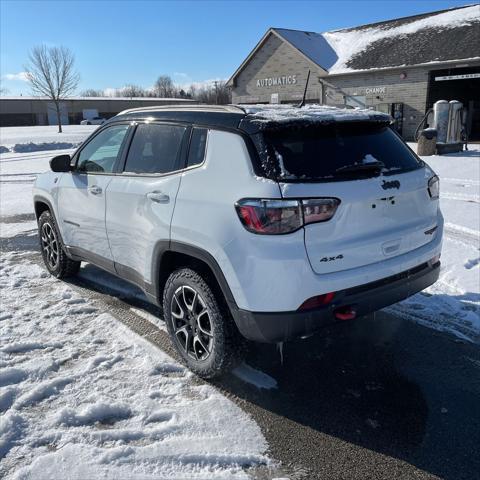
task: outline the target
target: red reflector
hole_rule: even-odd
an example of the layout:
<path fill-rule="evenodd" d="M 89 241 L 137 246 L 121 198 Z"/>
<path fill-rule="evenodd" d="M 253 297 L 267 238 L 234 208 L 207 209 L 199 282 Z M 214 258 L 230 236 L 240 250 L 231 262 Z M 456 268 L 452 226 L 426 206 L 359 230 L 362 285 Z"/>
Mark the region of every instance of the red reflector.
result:
<path fill-rule="evenodd" d="M 297 309 L 300 311 L 309 310 L 323 306 L 327 305 L 332 302 L 335 295 L 334 291 L 326 294 L 315 296 L 308 299 Z"/>
<path fill-rule="evenodd" d="M 356 311 L 351 308 L 353 307 L 345 306 L 347 307 L 342 307 L 336 310 L 335 309 L 334 315 L 336 319 L 344 321 L 349 320 L 353 320 L 356 316 Z"/>

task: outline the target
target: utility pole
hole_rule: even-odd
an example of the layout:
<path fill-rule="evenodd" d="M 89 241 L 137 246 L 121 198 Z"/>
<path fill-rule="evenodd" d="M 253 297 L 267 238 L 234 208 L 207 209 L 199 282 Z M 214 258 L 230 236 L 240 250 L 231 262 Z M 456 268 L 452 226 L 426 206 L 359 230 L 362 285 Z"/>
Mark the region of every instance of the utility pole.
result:
<path fill-rule="evenodd" d="M 214 83 L 215 91 L 215 102 L 217 106 L 218 104 L 218 81 L 216 80 L 212 83 Z"/>

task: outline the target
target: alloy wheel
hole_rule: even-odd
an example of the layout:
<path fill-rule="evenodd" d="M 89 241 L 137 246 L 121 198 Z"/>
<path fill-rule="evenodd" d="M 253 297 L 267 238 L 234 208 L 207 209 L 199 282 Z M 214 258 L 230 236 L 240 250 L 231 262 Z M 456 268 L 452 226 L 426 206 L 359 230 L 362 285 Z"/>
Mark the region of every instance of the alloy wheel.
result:
<path fill-rule="evenodd" d="M 58 267 L 59 263 L 59 245 L 56 233 L 54 229 L 50 223 L 43 223 L 41 231 L 41 238 L 42 248 L 44 252 L 45 258 L 47 262 L 50 269 L 54 270 Z"/>
<path fill-rule="evenodd" d="M 213 336 L 212 323 L 210 317 L 210 313 L 204 301 L 197 291 L 191 287 L 187 286 L 182 286 L 177 288 L 172 298 L 170 310 L 174 329 L 174 333 L 179 345 L 186 354 L 191 358 L 198 361 L 202 361 L 207 359 L 211 353 L 213 345 Z"/>

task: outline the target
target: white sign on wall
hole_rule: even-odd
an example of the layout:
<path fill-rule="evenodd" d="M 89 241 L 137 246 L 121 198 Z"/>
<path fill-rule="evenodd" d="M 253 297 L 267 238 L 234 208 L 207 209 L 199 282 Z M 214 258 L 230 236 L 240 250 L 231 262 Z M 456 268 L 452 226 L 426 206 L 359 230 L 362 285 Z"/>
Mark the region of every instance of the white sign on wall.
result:
<path fill-rule="evenodd" d="M 385 94 L 386 92 L 386 87 L 384 86 L 380 87 L 368 87 L 365 89 L 365 93 L 366 95 L 381 94 Z"/>
<path fill-rule="evenodd" d="M 271 95 L 271 99 L 270 103 L 274 104 L 278 104 L 279 102 L 279 94 L 277 93 L 272 93 Z"/>
<path fill-rule="evenodd" d="M 470 74 L 463 74 L 455 75 L 443 76 L 435 77 L 435 81 L 441 81 L 454 80 L 467 79 L 480 78 L 480 73 L 472 73 Z"/>
<path fill-rule="evenodd" d="M 266 88 L 274 86 L 278 86 L 295 85 L 297 82 L 296 75 L 285 75 L 287 76 L 275 77 L 269 77 L 261 79 L 257 79 L 256 86 L 260 88 Z"/>

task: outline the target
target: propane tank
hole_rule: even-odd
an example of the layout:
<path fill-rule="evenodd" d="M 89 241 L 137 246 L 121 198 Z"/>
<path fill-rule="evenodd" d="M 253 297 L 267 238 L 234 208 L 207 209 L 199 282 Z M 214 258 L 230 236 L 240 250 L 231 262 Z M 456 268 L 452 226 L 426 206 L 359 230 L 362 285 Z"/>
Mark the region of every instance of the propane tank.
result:
<path fill-rule="evenodd" d="M 448 123 L 446 143 L 461 143 L 462 121 L 462 116 L 463 104 L 459 101 L 453 100 L 449 102 L 449 108 Z"/>
<path fill-rule="evenodd" d="M 437 143 L 446 143 L 447 137 L 448 128 L 449 112 L 449 105 L 448 101 L 444 100 L 440 100 L 435 103 L 433 109 L 434 123 L 434 127 L 437 131 Z"/>

